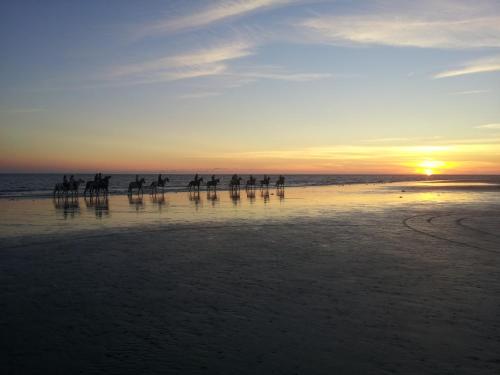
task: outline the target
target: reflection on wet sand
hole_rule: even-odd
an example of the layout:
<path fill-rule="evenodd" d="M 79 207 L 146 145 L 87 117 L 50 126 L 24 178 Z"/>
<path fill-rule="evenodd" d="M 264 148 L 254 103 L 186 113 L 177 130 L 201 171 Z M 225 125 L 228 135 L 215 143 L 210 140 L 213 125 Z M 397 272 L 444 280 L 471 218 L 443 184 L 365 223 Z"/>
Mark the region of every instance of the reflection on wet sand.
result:
<path fill-rule="evenodd" d="M 261 196 L 263 199 L 264 203 L 268 203 L 270 199 L 269 189 L 266 187 L 262 189 L 261 190 Z"/>
<path fill-rule="evenodd" d="M 214 190 L 207 190 L 207 200 L 211 202 L 213 208 L 218 203 L 219 199 L 219 198 L 216 191 Z"/>
<path fill-rule="evenodd" d="M 202 203 L 202 202 L 199 190 L 193 190 L 188 193 L 188 197 L 190 202 L 194 203 L 195 208 L 198 209 Z"/>
<path fill-rule="evenodd" d="M 157 206 L 159 211 L 161 212 L 163 207 L 166 203 L 165 195 L 162 191 L 161 193 L 155 194 L 151 194 L 150 197 L 150 201 Z"/>
<path fill-rule="evenodd" d="M 386 210 L 402 207 L 429 209 L 432 204 L 476 204 L 498 200 L 498 193 L 488 190 L 481 192 L 475 190 L 467 191 L 463 190 L 419 189 L 420 184 L 413 183 L 386 185 L 355 185 L 299 188 L 286 188 L 286 200 L 284 191 L 273 188 L 255 190 L 256 199 L 252 191 L 230 194 L 229 192 L 175 193 L 141 196 L 114 195 L 97 197 L 25 199 L 0 199 L 0 236 L 21 236 L 42 233 L 56 233 L 100 228 L 104 225 L 109 228 L 143 225 L 151 222 L 164 223 L 222 222 L 228 220 L 242 219 L 247 220 L 252 219 L 279 220 L 292 217 L 315 217 L 323 215 L 327 212 L 334 213 L 338 217 L 344 213 L 351 213 L 355 211 Z M 205 208 L 203 204 L 204 197 L 209 203 Z M 85 205 L 86 209 L 80 209 L 79 200 L 81 205 Z M 278 205 L 281 209 L 272 209 Z M 71 217 L 75 220 L 63 220 Z"/>
<path fill-rule="evenodd" d="M 276 194 L 280 199 L 280 201 L 284 200 L 285 196 L 285 189 L 282 187 L 276 189 Z"/>
<path fill-rule="evenodd" d="M 246 192 L 247 198 L 252 205 L 255 201 L 255 197 L 256 197 L 255 193 L 255 189 L 247 189 Z"/>
<path fill-rule="evenodd" d="M 80 213 L 79 206 L 79 201 L 77 196 L 69 195 L 65 195 L 63 196 L 56 196 L 53 200 L 54 207 L 57 213 L 62 213 L 65 220 L 69 217 L 73 218 Z"/>
<path fill-rule="evenodd" d="M 84 201 L 88 210 L 90 211 L 94 210 L 96 218 L 101 218 L 109 215 L 109 200 L 107 195 L 100 196 L 96 195 L 97 196 L 84 197 Z"/>
<path fill-rule="evenodd" d="M 240 196 L 240 190 L 238 189 L 231 189 L 233 190 L 229 190 L 229 195 L 232 202 L 234 206 L 237 206 L 240 202 L 241 197 Z"/>
<path fill-rule="evenodd" d="M 139 195 L 135 196 L 132 195 L 128 195 L 128 197 L 129 205 L 134 206 L 136 211 L 138 212 L 144 210 L 144 206 L 143 195 Z"/>

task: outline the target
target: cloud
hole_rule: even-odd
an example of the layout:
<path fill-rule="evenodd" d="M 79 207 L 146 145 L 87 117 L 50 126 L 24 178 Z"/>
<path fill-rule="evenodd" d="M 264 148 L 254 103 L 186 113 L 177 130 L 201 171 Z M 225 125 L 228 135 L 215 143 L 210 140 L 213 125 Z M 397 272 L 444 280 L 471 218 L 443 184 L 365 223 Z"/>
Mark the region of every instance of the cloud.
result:
<path fill-rule="evenodd" d="M 176 32 L 193 29 L 209 25 L 213 23 L 235 17 L 243 16 L 257 11 L 285 5 L 295 2 L 297 0 L 235 0 L 233 1 L 225 1 L 217 3 L 200 10 L 193 10 L 191 14 L 178 17 L 171 17 L 165 20 L 155 22 L 143 28 L 140 33 L 142 36 Z"/>
<path fill-rule="evenodd" d="M 113 68 L 110 74 L 112 78 L 129 77 L 151 77 L 173 79 L 177 79 L 188 78 L 194 76 L 218 74 L 225 70 L 226 66 L 221 63 L 226 61 L 244 57 L 253 54 L 253 45 L 243 42 L 233 42 L 225 44 L 190 52 L 137 63 L 120 66 Z"/>
<path fill-rule="evenodd" d="M 255 72 L 245 72 L 234 75 L 241 77 L 245 77 L 259 79 L 279 80 L 283 81 L 300 82 L 304 82 L 316 80 L 332 78 L 333 76 L 332 74 L 324 73 L 303 73 L 273 72 L 275 73 L 253 71 Z"/>
<path fill-rule="evenodd" d="M 500 71 L 500 56 L 494 56 L 480 59 L 468 63 L 457 69 L 454 69 L 441 72 L 432 77 L 436 79 L 442 78 L 446 78 L 459 76 L 473 74 L 491 72 Z"/>
<path fill-rule="evenodd" d="M 486 93 L 491 92 L 491 90 L 467 90 L 465 91 L 460 91 L 450 93 L 453 95 L 472 95 Z"/>
<path fill-rule="evenodd" d="M 179 96 L 180 99 L 194 99 L 211 97 L 218 96 L 222 94 L 220 92 L 212 91 L 207 91 L 205 92 L 202 91 L 198 92 L 190 93 Z"/>
<path fill-rule="evenodd" d="M 477 126 L 474 128 L 485 129 L 500 129 L 500 123 L 491 123 L 489 124 L 485 124 Z"/>
<path fill-rule="evenodd" d="M 253 55 L 256 51 L 253 43 L 242 41 L 236 41 L 212 47 L 146 61 L 114 67 L 108 75 L 108 79 L 120 85 L 141 84 L 155 83 L 200 77 L 215 76 L 221 77 L 221 87 L 216 90 L 238 87 L 263 79 L 297 82 L 304 82 L 330 78 L 334 75 L 327 73 L 295 72 L 290 72 L 280 67 L 272 66 L 259 66 L 243 69 L 231 69 L 228 62 Z"/>
<path fill-rule="evenodd" d="M 325 43 L 349 45 L 383 45 L 405 47 L 438 48 L 459 48 L 500 47 L 500 15 L 494 2 L 479 2 L 473 6 L 467 2 L 430 1 L 408 2 L 403 1 L 399 3 L 389 3 L 377 2 L 371 3 L 378 5 L 360 14 L 333 15 L 325 14 L 320 14 L 298 22 L 298 26 L 311 33 L 314 38 Z"/>
<path fill-rule="evenodd" d="M 254 46 L 250 43 L 239 41 L 236 41 L 201 49 L 132 64 L 117 66 L 113 67 L 107 75 L 108 81 L 116 82 L 121 85 L 146 84 L 209 76 L 220 75 L 226 72 L 228 68 L 227 63 L 228 61 L 245 57 L 254 54 Z"/>

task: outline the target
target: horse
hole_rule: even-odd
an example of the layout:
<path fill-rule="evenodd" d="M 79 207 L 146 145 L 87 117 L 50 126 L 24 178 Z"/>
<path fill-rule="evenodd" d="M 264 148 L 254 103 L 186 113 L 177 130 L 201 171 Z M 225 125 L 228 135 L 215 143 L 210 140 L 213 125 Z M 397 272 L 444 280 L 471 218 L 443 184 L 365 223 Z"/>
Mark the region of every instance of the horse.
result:
<path fill-rule="evenodd" d="M 103 191 L 105 195 L 107 195 L 109 191 L 108 189 L 109 185 L 109 180 L 112 176 L 106 176 L 97 181 L 93 180 L 87 181 L 86 186 L 84 192 L 84 196 L 86 196 L 87 190 L 89 193 L 91 197 L 94 193 L 98 195 Z"/>
<path fill-rule="evenodd" d="M 284 189 L 285 177 L 280 175 L 277 181 L 276 182 L 276 188 L 279 189 Z"/>
<path fill-rule="evenodd" d="M 104 176 L 106 177 L 102 178 L 98 184 L 98 195 L 102 189 L 103 190 L 105 195 L 107 195 L 109 192 L 109 181 L 111 177 L 112 176 Z"/>
<path fill-rule="evenodd" d="M 53 194 L 54 198 L 57 195 L 65 194 L 67 192 L 67 188 L 66 184 L 62 183 L 56 183 L 54 187 Z"/>
<path fill-rule="evenodd" d="M 188 190 L 191 191 L 195 189 L 199 192 L 200 188 L 200 184 L 203 180 L 203 178 L 198 178 L 189 182 L 188 186 Z"/>
<path fill-rule="evenodd" d="M 78 191 L 80 184 L 84 182 L 81 178 L 77 180 L 70 181 L 66 183 L 56 183 L 53 192 L 53 196 L 55 197 L 56 195 L 72 193 L 70 194 L 78 196 Z"/>
<path fill-rule="evenodd" d="M 250 189 L 254 189 L 256 184 L 256 180 L 253 176 L 249 176 L 251 177 L 246 181 L 246 185 L 245 186 L 246 190 Z"/>
<path fill-rule="evenodd" d="M 98 189 L 97 188 L 97 181 L 91 180 L 89 181 L 87 181 L 86 184 L 83 195 L 86 196 L 87 192 L 88 191 L 90 195 L 92 195 L 94 190 Z"/>
<path fill-rule="evenodd" d="M 240 183 L 242 179 L 241 177 L 236 177 L 238 176 L 234 175 L 231 180 L 229 184 L 229 187 L 231 191 L 238 191 L 240 188 Z"/>
<path fill-rule="evenodd" d="M 260 187 L 263 188 L 265 186 L 267 188 L 269 187 L 270 179 L 270 177 L 269 176 L 265 176 L 260 182 Z"/>
<path fill-rule="evenodd" d="M 158 190 L 158 186 L 162 188 L 162 193 L 164 192 L 164 188 L 166 184 L 166 182 L 169 182 L 169 178 L 167 177 L 166 176 L 163 180 L 160 176 L 159 179 L 157 181 L 153 181 L 150 185 L 151 193 L 151 195 L 156 194 L 157 194 Z"/>
<path fill-rule="evenodd" d="M 207 181 L 206 188 L 207 186 L 207 191 L 211 190 L 209 189 L 214 189 L 212 190 L 216 191 L 217 184 L 221 181 L 217 178 L 218 179 L 214 179 Z"/>
<path fill-rule="evenodd" d="M 128 192 L 129 195 L 132 195 L 133 189 L 137 189 L 137 194 L 138 196 L 140 192 L 141 193 L 143 194 L 143 185 L 145 184 L 145 180 L 146 179 L 142 178 L 141 179 L 137 181 L 133 181 L 129 183 Z"/>

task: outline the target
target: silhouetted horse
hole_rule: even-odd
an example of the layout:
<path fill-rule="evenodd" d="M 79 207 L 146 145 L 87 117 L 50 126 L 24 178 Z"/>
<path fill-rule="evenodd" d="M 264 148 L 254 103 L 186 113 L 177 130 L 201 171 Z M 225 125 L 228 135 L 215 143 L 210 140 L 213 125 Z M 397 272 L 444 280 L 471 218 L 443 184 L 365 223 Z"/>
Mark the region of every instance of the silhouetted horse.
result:
<path fill-rule="evenodd" d="M 108 194 L 109 190 L 109 181 L 111 177 L 112 176 L 106 176 L 101 179 L 97 181 L 93 180 L 87 181 L 86 186 L 84 191 L 84 195 L 85 197 L 88 191 L 91 196 L 95 193 L 97 195 L 98 195 L 102 192 L 106 195 Z"/>
<path fill-rule="evenodd" d="M 264 176 L 263 180 L 260 181 L 260 187 L 263 188 L 265 186 L 267 188 L 269 187 L 270 179 L 270 177 L 268 176 Z"/>
<path fill-rule="evenodd" d="M 215 191 L 218 183 L 221 181 L 217 178 L 218 179 L 215 179 L 207 181 L 206 187 L 208 192 L 211 188 L 212 189 Z"/>
<path fill-rule="evenodd" d="M 256 184 L 256 179 L 252 176 L 250 176 L 248 180 L 246 182 L 246 186 L 245 186 L 247 190 L 250 189 L 254 189 Z"/>
<path fill-rule="evenodd" d="M 229 184 L 229 187 L 231 191 L 238 191 L 240 188 L 240 183 L 242 179 L 243 178 L 236 176 L 238 175 L 234 175 L 231 180 Z"/>
<path fill-rule="evenodd" d="M 162 188 L 162 194 L 164 191 L 164 187 L 166 186 L 166 182 L 169 182 L 168 176 L 163 179 L 161 177 L 156 181 L 154 181 L 150 184 L 151 194 L 157 194 L 158 190 L 158 186 Z"/>
<path fill-rule="evenodd" d="M 277 181 L 276 182 L 276 188 L 279 189 L 284 189 L 285 177 L 280 175 Z"/>
<path fill-rule="evenodd" d="M 203 178 L 195 178 L 195 179 L 189 182 L 188 186 L 188 190 L 191 191 L 196 189 L 199 193 L 200 187 L 200 185 L 203 180 Z"/>
<path fill-rule="evenodd" d="M 84 182 L 82 179 L 77 179 L 79 180 L 70 181 L 66 183 L 56 183 L 54 187 L 53 194 L 54 198 L 57 194 L 58 196 L 62 194 L 67 195 L 69 192 L 70 194 L 78 196 L 78 190 L 80 185 Z"/>
<path fill-rule="evenodd" d="M 129 183 L 128 192 L 129 196 L 130 195 L 132 194 L 134 189 L 137 189 L 137 194 L 138 196 L 140 192 L 141 193 L 143 194 L 143 185 L 145 184 L 145 180 L 146 179 L 142 178 L 141 179 L 137 181 L 133 181 Z"/>

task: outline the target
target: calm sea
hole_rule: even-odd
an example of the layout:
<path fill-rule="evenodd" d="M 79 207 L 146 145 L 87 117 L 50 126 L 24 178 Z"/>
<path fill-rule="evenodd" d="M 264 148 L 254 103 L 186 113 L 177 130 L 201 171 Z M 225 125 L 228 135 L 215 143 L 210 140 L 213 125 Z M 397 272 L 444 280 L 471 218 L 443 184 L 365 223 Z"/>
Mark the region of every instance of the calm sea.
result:
<path fill-rule="evenodd" d="M 420 175 L 320 175 L 301 175 L 286 175 L 286 186 L 311 186 L 371 183 L 386 183 L 406 181 L 435 180 L 487 181 L 500 183 L 500 176 L 460 175 L 438 175 L 429 177 Z M 63 174 L 0 174 L 0 197 L 36 197 L 51 196 L 55 183 L 62 182 Z M 110 174 L 112 177 L 110 181 L 110 194 L 126 194 L 129 182 L 135 180 L 135 174 Z M 193 175 L 181 174 L 166 174 L 170 180 L 165 189 L 165 192 L 186 191 L 188 182 L 193 179 Z M 227 188 L 232 175 L 216 175 L 220 180 L 219 188 L 222 190 Z M 151 174 L 141 174 L 146 180 L 146 186 L 157 179 L 157 175 Z M 80 178 L 86 181 L 94 179 L 92 174 L 75 174 L 76 179 Z M 271 175 L 271 187 L 277 179 L 278 175 Z M 211 176 L 199 174 L 206 182 Z M 241 175 L 243 179 L 243 186 L 249 175 Z M 260 175 L 255 175 L 258 181 L 263 177 Z"/>

